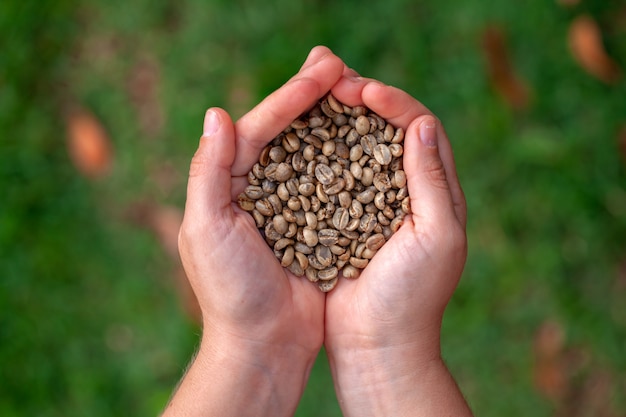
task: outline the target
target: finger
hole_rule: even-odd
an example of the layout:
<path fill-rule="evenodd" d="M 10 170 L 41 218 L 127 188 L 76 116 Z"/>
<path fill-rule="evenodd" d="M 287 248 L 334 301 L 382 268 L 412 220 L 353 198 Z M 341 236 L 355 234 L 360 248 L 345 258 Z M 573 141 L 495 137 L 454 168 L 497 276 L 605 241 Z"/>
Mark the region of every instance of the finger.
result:
<path fill-rule="evenodd" d="M 411 122 L 420 116 L 425 115 L 432 115 L 432 112 L 421 103 L 407 93 L 395 87 L 385 85 L 376 81 L 368 82 L 363 88 L 362 93 L 362 100 L 365 105 L 380 116 L 396 127 L 400 127 L 406 130 Z"/>
<path fill-rule="evenodd" d="M 371 79 L 362 77 L 354 70 L 344 65 L 344 68 L 342 76 L 338 82 L 333 86 L 331 92 L 339 101 L 346 105 L 351 107 L 363 104 L 362 93 L 363 88 L 370 82 L 375 81 Z"/>
<path fill-rule="evenodd" d="M 439 145 L 441 141 L 438 134 L 437 121 L 435 117 L 428 115 L 418 118 L 408 126 L 405 138 L 404 168 L 407 176 L 408 187 L 411 200 L 411 210 L 415 219 L 415 224 L 427 222 L 435 224 L 444 224 L 452 218 L 457 219 L 454 209 L 445 166 L 439 152 Z"/>
<path fill-rule="evenodd" d="M 200 140 L 199 146 L 191 161 L 187 191 L 187 197 L 185 211 L 185 216 L 200 222 L 212 217 L 222 217 L 225 210 L 230 206 L 231 200 L 231 168 L 235 155 L 234 127 L 229 115 L 222 109 L 212 108 L 205 113 L 204 132 Z"/>
<path fill-rule="evenodd" d="M 344 69 L 342 75 L 344 77 L 360 77 L 360 76 L 357 71 L 351 68 L 346 65 L 344 65 Z"/>
<path fill-rule="evenodd" d="M 458 178 L 452 147 L 443 126 L 439 122 L 438 126 L 439 148 L 439 153 L 443 163 L 454 209 L 457 217 L 464 229 L 466 227 L 467 219 L 467 206 L 465 196 Z"/>
<path fill-rule="evenodd" d="M 236 122 L 236 144 L 237 152 L 232 169 L 233 176 L 245 175 L 256 160 L 263 147 L 293 121 L 330 90 L 333 85 L 340 79 L 345 64 L 326 47 L 316 47 L 311 53 L 301 70 L 284 85 L 266 98 L 253 109 Z"/>
<path fill-rule="evenodd" d="M 312 48 L 304 62 L 301 66 L 300 72 L 305 69 L 319 60 L 324 56 L 333 52 L 328 48 L 324 46 L 320 45 Z"/>
<path fill-rule="evenodd" d="M 371 82 L 363 87 L 363 100 L 366 105 L 394 126 L 406 129 L 411 122 L 422 115 L 433 115 L 428 108 L 405 92 L 394 87 L 384 85 L 378 82 Z M 453 206 L 457 217 L 464 228 L 467 220 L 466 201 L 458 179 L 451 146 L 443 127 L 439 122 L 437 129 L 439 155 L 442 161 Z"/>

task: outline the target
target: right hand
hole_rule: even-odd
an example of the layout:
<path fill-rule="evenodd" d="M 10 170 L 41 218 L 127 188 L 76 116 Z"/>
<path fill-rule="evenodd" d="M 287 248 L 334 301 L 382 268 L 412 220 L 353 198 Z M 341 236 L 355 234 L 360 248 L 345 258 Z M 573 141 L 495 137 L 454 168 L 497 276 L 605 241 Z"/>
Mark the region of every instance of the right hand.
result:
<path fill-rule="evenodd" d="M 333 95 L 348 105 L 363 104 L 395 126 L 405 129 L 404 168 L 407 176 L 412 212 L 401 227 L 375 256 L 357 280 L 343 280 L 326 298 L 325 344 L 331 364 L 340 404 L 368 403 L 384 390 L 381 383 L 398 394 L 408 388 L 403 384 L 417 372 L 424 371 L 433 363 L 440 364 L 440 328 L 444 310 L 460 278 L 466 258 L 467 248 L 465 231 L 466 217 L 465 199 L 457 178 L 450 144 L 440 123 L 423 105 L 404 92 L 372 80 L 351 77 L 355 74 L 346 68 L 344 77 L 333 89 Z M 345 415 L 368 415 L 365 411 L 346 406 Z M 382 408 L 378 411 L 390 416 L 390 408 Z M 362 398 L 365 391 L 370 398 Z"/>

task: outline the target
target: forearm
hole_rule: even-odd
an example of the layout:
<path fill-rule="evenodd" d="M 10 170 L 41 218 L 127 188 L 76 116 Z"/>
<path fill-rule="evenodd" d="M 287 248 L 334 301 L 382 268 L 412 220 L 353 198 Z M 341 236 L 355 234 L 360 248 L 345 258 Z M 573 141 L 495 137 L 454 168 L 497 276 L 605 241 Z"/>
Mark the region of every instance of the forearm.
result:
<path fill-rule="evenodd" d="M 330 359 L 338 400 L 345 417 L 356 416 L 362 417 L 373 416 L 430 416 L 471 416 L 472 414 L 457 385 L 438 354 L 424 357 L 415 356 L 411 351 L 402 352 L 403 347 L 386 350 L 345 353 L 338 357 L 331 355 Z"/>
<path fill-rule="evenodd" d="M 264 351 L 243 350 L 237 347 L 226 349 L 204 342 L 197 355 L 163 414 L 164 417 L 181 416 L 213 416 L 218 417 L 239 416 L 269 416 L 276 417 L 293 415 L 303 391 L 306 381 L 315 358 L 305 354 L 296 348 L 275 349 Z"/>

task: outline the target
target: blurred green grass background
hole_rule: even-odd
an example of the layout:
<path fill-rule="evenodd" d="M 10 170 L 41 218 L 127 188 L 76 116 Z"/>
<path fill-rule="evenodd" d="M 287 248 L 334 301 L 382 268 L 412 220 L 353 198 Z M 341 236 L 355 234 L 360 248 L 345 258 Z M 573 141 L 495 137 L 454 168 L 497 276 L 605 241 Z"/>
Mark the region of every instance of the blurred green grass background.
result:
<path fill-rule="evenodd" d="M 446 314 L 443 330 L 443 355 L 477 416 L 626 416 L 626 385 L 626 81 L 604 83 L 586 73 L 571 56 L 567 41 L 571 23 L 580 15 L 590 15 L 601 25 L 605 48 L 622 69 L 626 67 L 626 9 L 622 1 L 588 0 L 567 8 L 554 1 L 502 2 L 476 0 L 335 2 L 325 0 L 257 2 L 241 0 L 179 1 L 8 0 L 0 3 L 0 416 L 155 415 L 162 410 L 196 347 L 200 331 L 181 305 L 176 282 L 177 264 L 164 247 L 151 207 L 165 207 L 176 213 L 183 208 L 187 168 L 201 131 L 204 109 L 221 105 L 236 118 L 293 75 L 313 45 L 325 44 L 363 75 L 400 87 L 422 101 L 442 119 L 452 141 L 469 208 L 469 257 L 464 276 Z M 104 126 L 114 150 L 113 166 L 108 174 L 94 180 L 79 174 L 68 155 L 65 117 L 76 105 L 90 110 Z M 490 75 L 485 33 L 503 33 L 510 64 L 530 92 L 528 104 L 517 109 L 501 96 Z M 322 351 L 296 416 L 340 416 L 327 365 Z"/>

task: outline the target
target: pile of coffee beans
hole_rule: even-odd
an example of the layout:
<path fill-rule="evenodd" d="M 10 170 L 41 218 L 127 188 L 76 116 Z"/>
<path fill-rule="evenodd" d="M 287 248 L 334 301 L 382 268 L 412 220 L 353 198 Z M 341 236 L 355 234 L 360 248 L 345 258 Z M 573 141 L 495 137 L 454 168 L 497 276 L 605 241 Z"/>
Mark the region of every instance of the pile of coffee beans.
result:
<path fill-rule="evenodd" d="M 403 128 L 396 128 L 365 106 L 347 107 L 329 93 L 312 109 L 295 120 L 263 149 L 258 160 L 247 175 L 249 184 L 238 199 L 239 206 L 252 214 L 257 226 L 283 266 L 297 276 L 304 276 L 325 292 L 332 290 L 336 285 L 340 275 L 349 279 L 357 278 L 376 253 L 399 228 L 410 209 L 406 175 L 402 163 L 404 133 Z"/>

